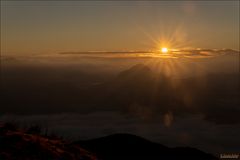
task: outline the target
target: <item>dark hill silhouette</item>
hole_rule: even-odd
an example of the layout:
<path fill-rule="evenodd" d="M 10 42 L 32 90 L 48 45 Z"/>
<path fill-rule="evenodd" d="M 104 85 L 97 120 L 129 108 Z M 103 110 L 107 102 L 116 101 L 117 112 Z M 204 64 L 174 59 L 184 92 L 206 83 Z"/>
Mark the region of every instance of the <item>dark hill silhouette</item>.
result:
<path fill-rule="evenodd" d="M 78 141 L 74 143 L 81 146 L 86 149 L 96 154 L 100 159 L 107 160 L 131 160 L 162 159 L 167 160 L 180 159 L 209 160 L 213 160 L 218 159 L 210 154 L 208 154 L 203 152 L 197 149 L 188 147 L 182 147 L 170 148 L 157 143 L 152 142 L 143 138 L 134 135 L 128 134 L 116 134 L 104 137 L 95 139 L 82 141 Z"/>
<path fill-rule="evenodd" d="M 194 148 L 182 147 L 170 148 L 160 144 L 152 142 L 143 138 L 134 135 L 128 134 L 115 134 L 95 139 L 82 141 L 70 142 L 61 138 L 56 135 L 54 136 L 42 135 L 38 127 L 31 127 L 27 130 L 17 128 L 16 125 L 10 123 L 2 124 L 0 122 L 0 160 L 27 160 L 31 159 L 38 160 L 133 160 L 160 159 L 169 160 L 180 159 L 209 160 L 213 160 L 218 159 L 210 154 L 206 153 Z"/>

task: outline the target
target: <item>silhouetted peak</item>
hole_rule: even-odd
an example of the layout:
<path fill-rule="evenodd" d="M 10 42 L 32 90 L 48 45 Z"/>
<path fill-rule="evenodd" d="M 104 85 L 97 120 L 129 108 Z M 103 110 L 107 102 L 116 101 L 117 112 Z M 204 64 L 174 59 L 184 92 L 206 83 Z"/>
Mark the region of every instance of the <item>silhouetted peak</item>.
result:
<path fill-rule="evenodd" d="M 147 66 L 143 64 L 137 64 L 133 66 L 128 70 L 134 70 L 132 71 L 137 70 L 145 70 L 150 71 L 150 68 Z"/>
<path fill-rule="evenodd" d="M 144 76 L 149 76 L 151 73 L 151 69 L 147 66 L 143 64 L 138 64 L 133 66 L 129 69 L 124 71 L 119 74 L 119 77 L 127 77 L 131 76 L 133 77 L 136 76 L 134 77 L 138 76 L 136 77 L 141 76 L 141 77 Z"/>
<path fill-rule="evenodd" d="M 125 133 L 118 133 L 110 135 L 109 135 L 104 138 L 114 138 L 112 139 L 117 138 L 128 138 L 139 139 L 143 140 L 141 139 L 146 140 L 144 138 L 136 136 L 136 135 Z"/>
<path fill-rule="evenodd" d="M 133 144 L 131 145 L 142 143 L 142 144 L 145 143 L 152 143 L 152 142 L 148 140 L 138 136 L 130 134 L 124 133 L 116 133 L 118 134 L 114 134 L 99 138 L 95 139 L 92 140 L 95 141 L 106 141 L 104 142 L 109 141 L 113 142 L 111 143 L 120 144 Z"/>
<path fill-rule="evenodd" d="M 115 134 L 103 137 L 90 140 L 82 141 L 75 142 L 76 145 L 79 145 L 88 150 L 96 154 L 100 158 L 104 160 L 116 160 L 120 159 L 131 160 L 135 159 L 139 160 L 146 159 L 183 159 L 193 159 L 198 160 L 202 159 L 207 160 L 211 160 L 218 159 L 211 155 L 194 148 L 182 147 L 170 148 L 157 143 L 152 142 L 144 138 L 129 134 L 124 134 Z"/>

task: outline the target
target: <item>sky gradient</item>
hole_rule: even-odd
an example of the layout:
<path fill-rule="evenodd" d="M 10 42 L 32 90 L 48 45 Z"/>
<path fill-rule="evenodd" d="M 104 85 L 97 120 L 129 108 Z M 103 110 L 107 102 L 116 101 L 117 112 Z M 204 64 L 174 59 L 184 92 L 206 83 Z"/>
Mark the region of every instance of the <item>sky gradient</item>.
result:
<path fill-rule="evenodd" d="M 93 1 L 89 2 L 81 1 L 46 1 L 42 2 L 38 1 L 1 1 L 1 53 L 4 54 L 50 53 L 74 51 L 99 51 L 134 50 L 156 50 L 163 46 L 171 48 L 216 48 L 220 49 L 224 48 L 239 49 L 239 1 L 173 1 L 169 2 L 163 1 L 127 1 L 123 2 L 103 1 Z"/>

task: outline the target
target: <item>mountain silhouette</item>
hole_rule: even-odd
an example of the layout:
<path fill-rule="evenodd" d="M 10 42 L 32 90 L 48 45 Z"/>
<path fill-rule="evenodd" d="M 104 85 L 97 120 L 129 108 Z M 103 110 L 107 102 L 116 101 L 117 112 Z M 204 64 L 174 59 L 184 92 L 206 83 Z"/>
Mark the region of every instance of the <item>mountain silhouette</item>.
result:
<path fill-rule="evenodd" d="M 172 83 L 166 75 L 161 73 L 155 72 L 150 68 L 144 64 L 138 64 L 133 66 L 128 69 L 121 72 L 114 78 L 91 89 L 92 92 L 89 92 L 89 98 L 94 92 L 95 96 L 91 99 L 89 105 L 92 101 L 92 99 L 96 99 L 93 101 L 100 106 L 106 106 L 106 108 L 116 110 L 120 110 L 124 112 L 128 112 L 133 109 L 137 107 L 144 110 L 150 110 L 159 113 L 164 114 L 170 110 L 175 111 L 181 113 L 180 109 L 181 110 L 185 109 L 186 110 L 191 108 L 183 107 L 178 107 L 185 105 L 181 97 L 184 95 L 180 92 L 192 92 L 188 94 L 194 95 L 193 91 L 196 87 L 194 81 L 190 82 L 189 87 L 183 88 L 178 88 L 174 87 Z M 186 91 L 185 88 L 191 88 L 191 90 Z M 87 94 L 87 91 L 83 92 Z"/>
<path fill-rule="evenodd" d="M 105 91 L 111 98 L 112 100 L 116 100 L 119 103 L 124 102 L 122 101 L 128 102 L 133 101 L 137 101 L 145 99 L 149 99 L 150 94 L 152 91 L 152 84 L 154 80 L 154 75 L 151 69 L 148 67 L 142 64 L 137 64 L 129 69 L 122 72 L 114 79 L 104 85 Z"/>
<path fill-rule="evenodd" d="M 56 135 L 51 135 L 41 134 L 39 126 L 35 126 L 25 129 L 17 128 L 15 124 L 8 123 L 4 124 L 0 124 L 0 160 L 26 160 L 30 159 L 41 160 L 121 160 L 132 160 L 155 159 L 162 159 L 166 160 L 173 159 L 182 159 L 209 160 L 213 160 L 218 159 L 210 154 L 206 153 L 194 148 L 182 147 L 170 148 L 160 144 L 152 142 L 146 139 L 139 137 L 135 135 L 118 133 L 120 134 L 115 134 L 104 137 L 88 140 L 82 140 L 74 142 L 70 142 L 61 138 Z"/>
<path fill-rule="evenodd" d="M 128 134 L 114 134 L 112 135 L 95 139 L 82 141 L 78 141 L 74 143 L 96 154 L 100 159 L 105 160 L 116 160 L 121 159 L 128 160 L 132 160 L 155 159 L 163 159 L 165 160 L 182 159 L 209 160 L 213 160 L 218 159 L 210 154 L 209 154 L 194 148 L 186 147 L 182 147 L 170 148 L 160 144 L 152 142 L 143 138 L 134 135 Z"/>

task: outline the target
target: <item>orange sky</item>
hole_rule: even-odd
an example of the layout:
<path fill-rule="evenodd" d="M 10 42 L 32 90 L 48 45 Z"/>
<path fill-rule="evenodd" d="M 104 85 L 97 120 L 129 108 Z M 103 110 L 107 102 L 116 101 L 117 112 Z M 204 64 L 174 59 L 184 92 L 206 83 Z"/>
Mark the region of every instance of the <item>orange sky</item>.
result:
<path fill-rule="evenodd" d="M 173 2 L 157 1 L 136 2 L 132 1 L 119 2 L 105 1 L 86 2 L 76 1 L 69 2 L 63 1 L 41 2 L 27 1 L 23 2 L 9 1 L 3 1 L 1 7 L 1 54 L 18 53 L 46 53 L 70 51 L 93 51 L 137 50 L 154 50 L 164 46 L 171 48 L 182 48 L 186 47 L 201 48 L 229 48 L 239 50 L 239 1 L 214 1 L 210 2 L 204 1 L 200 2 L 192 1 L 177 1 Z"/>

